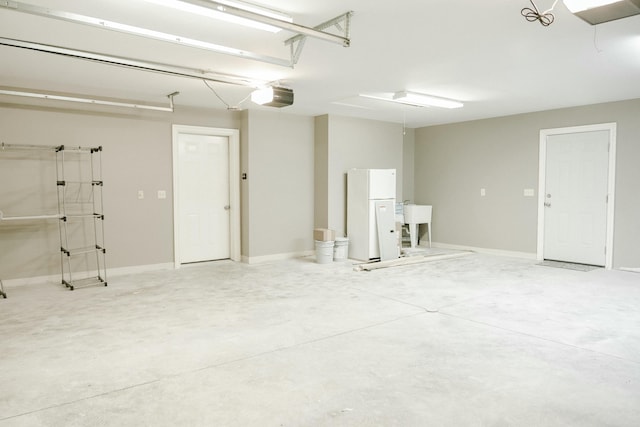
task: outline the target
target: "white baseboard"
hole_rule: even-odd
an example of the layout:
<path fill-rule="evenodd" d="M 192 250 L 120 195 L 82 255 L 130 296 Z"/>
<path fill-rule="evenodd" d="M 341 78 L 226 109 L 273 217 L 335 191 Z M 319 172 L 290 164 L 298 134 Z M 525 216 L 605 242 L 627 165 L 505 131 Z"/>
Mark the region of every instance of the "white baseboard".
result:
<path fill-rule="evenodd" d="M 622 267 L 618 270 L 630 272 L 640 273 L 640 268 L 624 267 Z"/>
<path fill-rule="evenodd" d="M 459 245 L 445 244 L 447 243 L 432 242 L 432 246 L 437 248 L 459 250 L 466 250 L 475 252 L 501 256 L 511 257 L 535 260 L 537 259 L 536 253 L 532 253 L 515 251 L 509 251 L 496 249 L 475 247 L 469 246 Z"/>
<path fill-rule="evenodd" d="M 119 276 L 131 274 L 141 273 L 153 271 L 164 270 L 174 270 L 174 262 L 169 262 L 165 263 L 146 265 L 132 266 L 107 269 L 107 273 L 108 277 Z"/>
<path fill-rule="evenodd" d="M 8 288 L 23 286 L 29 284 L 59 283 L 61 283 L 61 274 L 55 274 L 57 275 L 40 276 L 24 278 L 8 279 L 3 279 L 2 281 L 4 286 Z"/>
<path fill-rule="evenodd" d="M 171 263 L 167 263 L 147 265 L 134 266 L 114 268 L 107 268 L 107 282 L 110 277 L 154 271 L 161 270 L 172 270 L 175 264 Z M 4 286 L 10 288 L 22 286 L 30 284 L 61 283 L 61 277 L 60 273 L 55 275 L 41 276 L 22 278 L 10 279 L 2 280 Z M 75 272 L 73 273 L 79 277 L 95 276 L 95 272 Z"/>
<path fill-rule="evenodd" d="M 295 252 L 289 253 L 285 253 L 269 255 L 252 257 L 242 256 L 242 262 L 249 264 L 256 264 L 283 260 L 311 256 L 315 254 L 314 249 L 309 251 Z"/>

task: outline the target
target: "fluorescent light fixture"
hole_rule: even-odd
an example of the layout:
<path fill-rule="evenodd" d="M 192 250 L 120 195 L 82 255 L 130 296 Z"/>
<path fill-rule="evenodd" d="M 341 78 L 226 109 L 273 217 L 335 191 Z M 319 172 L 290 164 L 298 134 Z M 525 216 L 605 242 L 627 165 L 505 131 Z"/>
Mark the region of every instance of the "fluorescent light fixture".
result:
<path fill-rule="evenodd" d="M 350 46 L 350 19 L 354 12 L 350 11 L 312 28 L 293 23 L 291 17 L 281 12 L 237 0 L 147 0 L 145 1 L 158 2 L 175 7 L 175 2 L 185 4 L 239 18 L 248 21 L 297 33 L 293 38 L 286 41 L 287 45 L 299 37 L 308 36 L 339 44 L 346 47 Z M 335 26 L 344 36 L 322 31 Z M 229 20 L 228 16 L 220 19 Z M 256 24 L 248 24 L 254 26 Z"/>
<path fill-rule="evenodd" d="M 640 14 L 640 0 L 564 0 L 566 7 L 574 14 L 585 21 L 593 25 L 624 18 Z"/>
<path fill-rule="evenodd" d="M 451 109 L 463 107 L 463 103 L 458 101 L 434 96 L 404 91 L 396 92 L 393 96 L 392 101 L 400 103 L 418 106 L 428 106 L 446 108 Z"/>
<path fill-rule="evenodd" d="M 281 12 L 241 1 L 219 0 L 214 2 L 204 1 L 191 2 L 176 0 L 145 0 L 145 1 L 187 12 L 250 27 L 275 33 L 281 31 L 281 28 L 257 21 L 233 15 L 225 12 L 225 6 L 239 9 L 266 17 L 275 19 L 291 23 L 293 21 L 292 17 Z M 210 7 L 207 3 L 211 3 Z"/>
<path fill-rule="evenodd" d="M 564 0 L 566 7 L 573 13 L 582 11 L 615 3 L 621 2 L 623 0 Z"/>

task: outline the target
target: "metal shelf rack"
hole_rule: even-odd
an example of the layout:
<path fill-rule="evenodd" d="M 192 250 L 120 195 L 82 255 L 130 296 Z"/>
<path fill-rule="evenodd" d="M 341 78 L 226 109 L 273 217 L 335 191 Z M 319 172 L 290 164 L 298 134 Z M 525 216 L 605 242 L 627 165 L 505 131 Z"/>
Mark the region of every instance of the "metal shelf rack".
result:
<path fill-rule="evenodd" d="M 104 222 L 102 188 L 102 147 L 72 147 L 61 145 L 56 148 L 56 165 L 58 196 L 58 208 L 60 216 L 60 239 L 62 283 L 71 290 L 80 287 L 95 285 L 107 286 L 106 251 L 104 244 Z"/>
<path fill-rule="evenodd" d="M 61 283 L 71 290 L 77 287 L 98 284 L 107 286 L 106 253 L 104 246 L 104 222 L 102 188 L 102 147 L 70 147 L 62 145 L 33 145 L 0 143 L 0 153 L 4 151 L 51 151 L 55 153 L 56 171 L 57 201 L 58 212 L 54 214 L 34 215 L 6 216 L 0 210 L 0 223 L 8 221 L 35 221 L 57 219 L 60 239 Z M 1 279 L 0 281 L 0 297 L 7 298 Z"/>

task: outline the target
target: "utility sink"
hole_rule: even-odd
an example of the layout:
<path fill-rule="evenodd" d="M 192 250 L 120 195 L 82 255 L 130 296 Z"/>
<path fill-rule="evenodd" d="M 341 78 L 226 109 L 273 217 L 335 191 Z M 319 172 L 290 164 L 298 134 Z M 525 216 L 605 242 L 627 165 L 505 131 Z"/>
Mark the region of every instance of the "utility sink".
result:
<path fill-rule="evenodd" d="M 432 215 L 432 206 L 426 205 L 408 204 L 404 206 L 404 224 L 417 224 L 430 223 Z"/>
<path fill-rule="evenodd" d="M 432 207 L 431 205 L 426 205 L 406 204 L 403 209 L 404 215 L 404 223 L 409 225 L 409 231 L 411 242 L 411 248 L 415 248 L 418 240 L 419 224 L 428 224 L 429 246 L 431 248 L 431 229 Z"/>

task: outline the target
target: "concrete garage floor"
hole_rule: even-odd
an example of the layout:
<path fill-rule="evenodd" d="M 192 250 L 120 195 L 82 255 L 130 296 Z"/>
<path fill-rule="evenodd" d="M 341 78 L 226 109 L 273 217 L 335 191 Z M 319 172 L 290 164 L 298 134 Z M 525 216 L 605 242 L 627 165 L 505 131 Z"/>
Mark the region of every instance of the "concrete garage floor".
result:
<path fill-rule="evenodd" d="M 535 261 L 475 254 L 463 258 L 357 273 L 349 261 L 319 266 L 310 258 L 250 266 L 227 261 L 196 265 L 174 270 L 110 278 L 110 286 L 69 291 L 57 285 L 28 285 L 8 289 L 9 299 L 0 301 L 0 426 L 431 426 L 639 426 L 640 418 L 640 274 L 599 270 L 583 272 L 537 266 Z"/>

